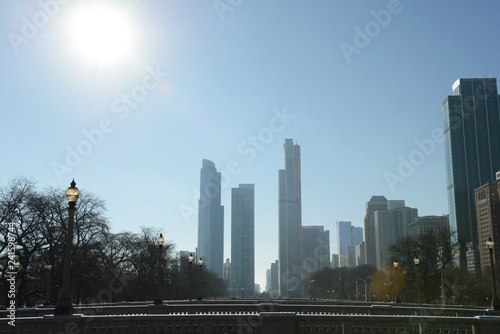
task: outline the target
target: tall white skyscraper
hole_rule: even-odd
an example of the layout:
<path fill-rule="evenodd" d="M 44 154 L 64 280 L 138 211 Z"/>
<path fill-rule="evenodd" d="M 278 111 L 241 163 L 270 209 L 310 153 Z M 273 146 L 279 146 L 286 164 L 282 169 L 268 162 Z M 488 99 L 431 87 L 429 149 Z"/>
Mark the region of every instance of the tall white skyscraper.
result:
<path fill-rule="evenodd" d="M 200 199 L 198 203 L 198 240 L 197 257 L 203 259 L 203 263 L 207 269 L 212 271 L 221 278 L 223 277 L 223 265 L 224 261 L 223 257 L 224 241 L 224 209 L 221 203 L 221 173 L 216 170 L 215 164 L 211 161 L 204 159 L 202 163 L 200 183 Z"/>

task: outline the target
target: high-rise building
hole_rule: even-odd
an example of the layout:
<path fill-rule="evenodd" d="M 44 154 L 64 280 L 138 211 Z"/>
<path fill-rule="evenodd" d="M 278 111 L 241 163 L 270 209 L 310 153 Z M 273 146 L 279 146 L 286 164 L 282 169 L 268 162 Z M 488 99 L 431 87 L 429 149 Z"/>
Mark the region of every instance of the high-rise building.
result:
<path fill-rule="evenodd" d="M 391 262 L 389 247 L 400 240 L 407 235 L 408 225 L 418 217 L 418 210 L 414 208 L 404 207 L 404 201 L 395 201 L 392 203 L 397 205 L 387 205 L 393 209 L 391 210 L 377 210 L 374 214 L 375 236 L 376 264 L 379 269 Z"/>
<path fill-rule="evenodd" d="M 352 226 L 350 221 L 341 221 L 337 222 L 337 230 L 339 250 L 339 255 L 347 255 L 347 246 L 352 246 Z"/>
<path fill-rule="evenodd" d="M 340 267 L 340 258 L 339 254 L 332 254 L 331 267 L 331 268 L 335 269 Z"/>
<path fill-rule="evenodd" d="M 445 98 L 442 103 L 445 152 L 450 228 L 454 236 L 453 242 L 458 244 L 458 240 L 473 243 L 473 248 L 478 249 L 478 239 L 474 190 L 479 186 L 495 180 L 495 172 L 500 170 L 500 122 L 499 99 L 496 79 L 488 78 L 480 79 L 459 79 L 452 85 L 453 94 Z M 467 262 L 465 244 L 460 246 L 459 265 L 465 270 Z"/>
<path fill-rule="evenodd" d="M 231 215 L 231 275 L 236 291 L 241 291 L 243 288 L 245 296 L 253 296 L 255 284 L 255 245 L 254 238 L 255 231 L 254 212 L 254 184 L 240 184 L 238 188 L 232 188 Z"/>
<path fill-rule="evenodd" d="M 364 241 L 355 246 L 356 262 L 356 266 L 358 266 L 366 264 L 365 255 L 365 243 Z"/>
<path fill-rule="evenodd" d="M 202 163 L 200 183 L 200 199 L 198 203 L 198 238 L 197 257 L 203 259 L 203 264 L 207 269 L 212 271 L 221 278 L 223 277 L 223 270 L 224 230 L 224 209 L 221 203 L 221 173 L 216 170 L 215 164 L 211 161 L 204 159 Z"/>
<path fill-rule="evenodd" d="M 340 261 L 340 266 L 342 267 L 346 266 L 351 267 L 356 265 L 356 259 L 352 253 L 351 249 L 351 257 L 348 256 L 348 247 L 354 247 L 354 248 L 362 242 L 363 242 L 363 228 L 357 227 L 352 226 L 350 221 L 338 221 L 337 224 L 338 238 Z M 365 256 L 363 253 L 363 259 Z"/>
<path fill-rule="evenodd" d="M 499 180 L 485 184 L 475 189 L 475 196 L 477 217 L 479 256 L 479 261 L 482 274 L 485 275 L 487 270 L 491 265 L 489 250 L 486 243 L 490 236 L 494 242 L 494 247 L 493 254 L 495 263 L 500 263 L 500 223 L 498 220 L 500 216 L 500 198 L 499 193 L 500 189 L 500 180 Z"/>
<path fill-rule="evenodd" d="M 271 287 L 270 294 L 274 297 L 278 297 L 280 292 L 279 291 L 279 263 L 277 259 L 275 262 L 271 264 Z"/>
<path fill-rule="evenodd" d="M 310 275 L 304 278 L 308 279 L 312 273 L 330 267 L 330 243 L 329 230 L 325 231 L 323 226 L 302 226 L 303 246 L 303 270 Z"/>
<path fill-rule="evenodd" d="M 375 211 L 382 210 L 387 210 L 388 200 L 383 196 L 372 196 L 369 202 L 366 203 L 366 211 L 364 221 L 365 247 L 365 256 L 366 264 L 369 264 L 375 266 L 377 265 L 376 254 L 375 226 L 374 215 Z"/>
<path fill-rule="evenodd" d="M 285 157 L 285 169 L 279 170 L 279 288 L 281 296 L 287 296 L 291 290 L 294 296 L 302 296 L 302 247 L 301 234 L 302 230 L 301 213 L 301 187 L 300 146 L 293 143 L 293 139 L 285 139 L 284 149 Z"/>
<path fill-rule="evenodd" d="M 361 227 L 357 227 L 353 226 L 352 229 L 351 233 L 352 237 L 352 241 L 351 246 L 357 247 L 356 246 L 363 242 L 363 228 Z"/>

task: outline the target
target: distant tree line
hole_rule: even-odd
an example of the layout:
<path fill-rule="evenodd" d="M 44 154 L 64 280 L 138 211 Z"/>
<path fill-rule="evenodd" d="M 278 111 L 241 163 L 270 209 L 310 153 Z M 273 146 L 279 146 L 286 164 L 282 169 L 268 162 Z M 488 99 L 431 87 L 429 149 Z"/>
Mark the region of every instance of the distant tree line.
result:
<path fill-rule="evenodd" d="M 76 209 L 72 254 L 71 291 L 74 304 L 148 300 L 155 300 L 158 275 L 158 261 L 159 253 L 157 239 L 161 231 L 148 227 L 143 227 L 140 233 L 123 232 L 111 234 L 104 201 L 92 194 L 81 190 Z M 68 205 L 65 195 L 65 189 L 50 188 L 40 191 L 36 189 L 36 182 L 30 178 L 16 177 L 0 190 L 0 305 L 6 305 L 9 301 L 7 294 L 9 289 L 9 267 L 8 236 L 15 239 L 15 260 L 19 262 L 16 277 L 16 297 L 18 306 L 34 306 L 45 302 L 49 272 L 46 265 L 52 266 L 50 273 L 50 304 L 56 304 L 59 289 L 62 285 L 64 246 L 68 220 Z M 189 282 L 189 266 L 187 257 L 182 260 L 172 244 L 164 243 L 162 251 L 162 299 L 188 299 L 190 287 Z M 192 267 L 192 295 L 195 300 L 198 296 L 198 275 L 202 275 L 202 294 L 204 298 L 221 296 L 227 294 L 224 281 L 211 272 L 193 262 Z"/>
<path fill-rule="evenodd" d="M 337 299 L 365 300 L 364 279 L 369 278 L 370 295 L 365 298 L 370 301 L 418 303 L 420 298 L 420 303 L 468 305 L 491 306 L 492 289 L 491 272 L 487 272 L 483 277 L 480 273 L 472 273 L 466 270 L 457 269 L 453 263 L 459 252 L 459 248 L 451 244 L 451 240 L 456 238 L 449 229 L 442 229 L 438 231 L 432 231 L 416 236 L 408 236 L 389 247 L 392 261 L 382 268 L 378 268 L 368 265 L 363 265 L 355 267 L 325 268 L 311 275 L 310 281 L 305 281 L 303 286 L 308 287 L 308 293 L 309 297 Z M 420 259 L 418 267 L 415 263 L 416 258 Z M 397 261 L 397 268 L 393 265 Z M 496 273 L 500 272 L 497 267 Z"/>

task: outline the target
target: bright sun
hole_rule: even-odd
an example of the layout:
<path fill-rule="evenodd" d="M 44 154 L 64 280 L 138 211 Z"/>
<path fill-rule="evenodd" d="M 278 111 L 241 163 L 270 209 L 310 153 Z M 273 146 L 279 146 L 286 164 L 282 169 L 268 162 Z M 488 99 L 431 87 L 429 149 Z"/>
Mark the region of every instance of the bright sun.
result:
<path fill-rule="evenodd" d="M 80 8 L 74 15 L 69 23 L 69 36 L 73 49 L 85 60 L 93 63 L 108 64 L 115 63 L 131 55 L 134 35 L 130 22 L 125 13 L 120 11 L 116 8 L 102 5 L 85 8 Z"/>

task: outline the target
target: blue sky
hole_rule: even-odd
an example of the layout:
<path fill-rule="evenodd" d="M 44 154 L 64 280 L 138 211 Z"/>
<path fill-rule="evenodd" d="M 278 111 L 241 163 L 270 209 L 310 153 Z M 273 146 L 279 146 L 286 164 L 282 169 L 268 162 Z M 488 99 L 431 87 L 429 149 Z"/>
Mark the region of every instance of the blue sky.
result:
<path fill-rule="evenodd" d="M 3 187 L 15 175 L 31 176 L 38 180 L 40 187 L 55 186 L 65 189 L 74 177 L 80 190 L 92 192 L 106 201 L 113 231 L 139 231 L 140 225 L 161 228 L 167 240 L 175 242 L 177 250 L 195 250 L 197 237 L 196 204 L 202 158 L 211 160 L 228 175 L 222 196 L 225 213 L 225 257 L 230 257 L 230 189 L 241 183 L 254 183 L 256 196 L 256 280 L 265 288 L 265 271 L 278 256 L 278 169 L 283 168 L 283 138 L 295 138 L 302 149 L 303 225 L 321 224 L 331 231 L 332 253 L 337 250 L 335 221 L 350 220 L 356 226 L 362 226 L 366 202 L 374 195 L 406 200 L 408 206 L 419 208 L 419 215 L 448 213 L 443 146 L 435 132 L 442 128 L 441 101 L 451 93 L 452 82 L 461 77 L 498 77 L 498 14 L 500 6 L 497 1 L 338 1 L 261 0 L 139 1 L 100 1 L 129 18 L 134 47 L 126 59 L 105 67 L 76 54 L 67 25 L 80 10 L 94 1 L 63 0 L 27 1 L 3 1 L 0 5 L 0 94 L 2 103 L 0 183 Z"/>

